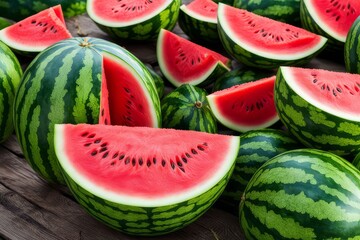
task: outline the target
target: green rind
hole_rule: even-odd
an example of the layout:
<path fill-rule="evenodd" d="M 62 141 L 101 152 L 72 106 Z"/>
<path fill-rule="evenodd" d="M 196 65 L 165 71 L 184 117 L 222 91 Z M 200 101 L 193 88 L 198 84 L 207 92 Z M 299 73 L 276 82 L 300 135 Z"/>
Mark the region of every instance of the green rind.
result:
<path fill-rule="evenodd" d="M 160 101 L 150 74 L 144 65 L 133 55 L 126 50 L 113 43 L 104 40 L 93 38 L 72 38 L 57 43 L 40 53 L 30 64 L 26 70 L 20 84 L 19 89 L 15 97 L 14 110 L 14 124 L 17 137 L 25 158 L 36 172 L 47 181 L 57 183 L 64 183 L 57 161 L 54 149 L 54 123 L 97 123 L 99 117 L 102 68 L 102 57 L 101 52 L 110 52 L 131 65 L 142 79 L 144 84 L 149 91 L 155 111 L 157 122 L 157 126 L 161 126 L 161 110 Z"/>
<path fill-rule="evenodd" d="M 357 155 L 356 153 L 356 157 L 355 155 L 353 162 L 352 160 L 352 163 L 358 170 L 360 170 L 360 151 Z"/>
<path fill-rule="evenodd" d="M 316 34 L 318 34 L 327 38 L 328 42 L 326 48 L 327 51 L 335 52 L 336 53 L 344 51 L 344 42 L 342 42 L 336 39 L 332 36 L 330 35 L 326 32 L 319 26 L 311 15 L 306 6 L 303 0 L 301 0 L 300 7 L 300 14 L 301 26 L 305 29 Z"/>
<path fill-rule="evenodd" d="M 241 142 L 239 152 L 236 161 L 234 171 L 220 199 L 222 203 L 226 209 L 231 209 L 231 213 L 238 215 L 238 209 L 242 195 L 250 179 L 261 166 L 270 159 L 284 152 L 295 149 L 300 148 L 302 144 L 300 144 L 286 132 L 282 130 L 267 128 L 268 129 L 252 130 L 240 135 L 240 140 Z"/>
<path fill-rule="evenodd" d="M 179 16 L 178 21 L 179 26 L 188 37 L 195 42 L 213 44 L 220 43 L 220 41 L 217 28 L 217 24 L 215 23 L 205 21 L 196 18 L 187 14 L 184 10 L 180 8 Z"/>
<path fill-rule="evenodd" d="M 360 46 L 359 42 L 360 36 L 360 17 L 358 17 L 354 22 L 351 27 L 349 31 L 345 42 L 344 49 L 344 59 L 345 63 L 346 71 L 352 73 L 360 73 Z"/>
<path fill-rule="evenodd" d="M 167 95 L 161 100 L 162 115 L 162 119 L 163 127 L 167 128 L 171 128 L 189 130 L 193 130 L 212 133 L 217 133 L 217 120 L 213 115 L 207 101 L 206 96 L 207 95 L 206 91 L 200 88 L 193 86 L 189 84 L 184 84 L 179 87 L 175 89 Z"/>
<path fill-rule="evenodd" d="M 250 68 L 243 66 L 245 67 L 238 68 L 230 71 L 224 74 L 217 79 L 215 81 L 213 85 L 212 92 L 213 92 L 229 88 L 236 85 L 245 83 L 257 80 L 268 77 L 273 76 L 275 73 L 271 71 L 266 71 L 254 68 Z"/>
<path fill-rule="evenodd" d="M 260 1 L 244 0 L 234 0 L 233 6 L 237 8 L 245 9 L 256 14 L 266 17 L 293 25 L 300 26 L 300 0 L 276 0 L 268 1 L 264 0 Z"/>
<path fill-rule="evenodd" d="M 360 235 L 360 181 L 360 172 L 344 159 L 328 152 L 312 149 L 300 149 L 286 152 L 279 155 L 266 162 L 255 174 L 249 183 L 242 198 L 239 215 L 242 228 L 247 239 L 354 239 L 358 239 Z"/>
<path fill-rule="evenodd" d="M 20 64 L 17 58 L 13 52 L 4 43 L 0 41 L 0 143 L 6 141 L 10 136 L 13 132 L 14 128 L 13 121 L 13 109 L 15 94 L 20 84 L 21 79 L 23 72 Z"/>
<path fill-rule="evenodd" d="M 248 66 L 256 68 L 267 69 L 275 69 L 281 66 L 301 66 L 307 64 L 311 60 L 325 48 L 326 44 L 321 48 L 315 52 L 304 57 L 295 59 L 287 60 L 269 58 L 255 54 L 247 50 L 241 46 L 241 43 L 237 43 L 228 36 L 221 25 L 223 24 L 219 20 L 219 15 L 218 17 L 218 29 L 221 42 L 224 48 L 228 54 L 241 63 Z M 281 57 L 280 53 L 278 57 Z"/>
<path fill-rule="evenodd" d="M 170 31 L 173 30 L 177 22 L 178 18 L 181 1 L 179 0 L 172 0 L 168 6 L 157 15 L 145 20 L 140 23 L 132 25 L 120 27 L 114 27 L 106 26 L 102 23 L 98 22 L 93 19 L 100 29 L 109 34 L 112 38 L 117 39 L 128 41 L 132 40 L 137 41 L 152 41 L 156 40 L 158 36 L 161 29 L 165 29 Z"/>
<path fill-rule="evenodd" d="M 127 205 L 110 201 L 96 196 L 86 190 L 78 184 L 64 171 L 64 175 L 67 185 L 77 200 L 88 213 L 98 220 L 111 227 L 122 232 L 132 235 L 143 236 L 154 236 L 163 235 L 175 231 L 184 227 L 195 221 L 209 209 L 219 197 L 223 191 L 229 179 L 234 167 L 234 164 L 230 171 L 215 185 L 205 192 L 186 201 L 167 206 L 155 207 L 147 207 Z"/>
<path fill-rule="evenodd" d="M 68 18 L 85 13 L 86 11 L 86 0 L 40 0 L 36 1 L 28 0 L 14 0 L 8 1 L 4 0 L 0 0 L 0 16 L 17 21 L 19 21 L 35 14 L 50 7 L 61 4 L 63 12 L 65 18 Z"/>
<path fill-rule="evenodd" d="M 146 66 L 150 73 L 154 81 L 156 89 L 160 99 L 164 96 L 165 90 L 164 80 L 163 79 L 161 75 L 153 69 L 151 65 L 147 64 L 144 66 Z"/>
<path fill-rule="evenodd" d="M 299 95 L 289 86 L 284 78 L 280 67 L 279 69 L 275 85 L 274 95 L 276 108 L 280 119 L 288 130 L 302 143 L 307 147 L 330 151 L 341 156 L 351 155 L 360 151 L 360 123 L 339 117 L 326 112 L 309 103 Z"/>

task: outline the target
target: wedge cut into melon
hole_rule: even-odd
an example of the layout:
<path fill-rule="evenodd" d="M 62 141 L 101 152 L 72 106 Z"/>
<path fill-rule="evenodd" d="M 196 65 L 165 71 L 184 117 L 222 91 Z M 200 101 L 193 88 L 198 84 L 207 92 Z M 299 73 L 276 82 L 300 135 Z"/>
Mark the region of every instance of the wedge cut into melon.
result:
<path fill-rule="evenodd" d="M 219 135 L 193 131 L 139 127 L 81 124 L 77 125 L 65 124 L 57 124 L 55 128 L 55 147 L 57 156 L 68 186 L 82 206 L 97 219 L 123 232 L 138 235 L 159 235 L 176 230 L 185 226 L 196 219 L 208 209 L 221 194 L 233 170 L 240 143 L 238 136 Z"/>
<path fill-rule="evenodd" d="M 201 46 L 175 34 L 169 31 L 162 29 L 158 37 L 157 44 L 157 57 L 160 69 L 165 77 L 175 86 L 177 87 L 185 83 L 203 86 L 210 83 L 226 72 L 231 70 L 226 66 L 230 64 L 230 59 L 222 55 L 207 48 Z"/>
<path fill-rule="evenodd" d="M 61 5 L 57 5 L 57 6 L 49 8 L 29 17 L 26 18 L 16 23 L 5 28 L 0 31 L 0 40 L 2 41 L 15 51 L 26 54 L 36 53 L 41 51 L 53 44 L 59 41 L 72 37 L 66 26 L 61 7 Z"/>
<path fill-rule="evenodd" d="M 274 97 L 274 86 L 276 77 L 272 75 L 272 77 L 260 79 L 255 81 L 241 84 L 223 90 L 217 91 L 207 96 L 210 107 L 216 118 L 225 126 L 235 131 L 244 132 L 269 127 L 279 120 L 276 110 L 273 95 Z"/>
<path fill-rule="evenodd" d="M 255 14 L 245 10 L 219 3 L 218 12 L 218 25 L 220 38 L 226 51 L 236 59 L 246 65 L 261 68 L 276 68 L 282 65 L 301 65 L 306 63 L 322 50 L 327 42 L 326 38 L 303 29 L 278 21 Z"/>

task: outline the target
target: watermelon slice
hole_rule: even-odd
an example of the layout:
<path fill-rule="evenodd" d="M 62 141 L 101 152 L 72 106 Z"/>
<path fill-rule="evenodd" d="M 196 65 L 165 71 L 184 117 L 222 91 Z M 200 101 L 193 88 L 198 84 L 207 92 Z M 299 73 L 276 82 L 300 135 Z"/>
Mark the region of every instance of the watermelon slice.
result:
<path fill-rule="evenodd" d="M 226 51 L 238 61 L 250 66 L 261 68 L 276 68 L 282 65 L 301 65 L 306 63 L 310 60 L 323 49 L 328 39 L 321 36 L 300 28 L 278 21 L 255 14 L 245 10 L 236 8 L 220 3 L 219 2 L 218 13 L 218 25 L 220 38 Z"/>
<path fill-rule="evenodd" d="M 77 199 L 90 214 L 107 224 L 123 232 L 139 235 L 157 235 L 167 233 L 183 227 L 196 219 L 210 207 L 219 196 L 224 188 L 232 172 L 238 152 L 240 142 L 238 136 L 230 136 L 193 131 L 139 127 L 81 124 L 77 125 L 65 124 L 57 124 L 55 128 L 55 149 L 67 183 Z"/>
<path fill-rule="evenodd" d="M 1 30 L 0 33 L 0 40 L 16 51 L 24 54 L 40 52 L 49 46 L 59 41 L 72 37 L 66 26 L 61 7 L 61 5 L 57 5 L 40 12 Z"/>
<path fill-rule="evenodd" d="M 230 64 L 230 59 L 222 55 L 207 48 L 201 46 L 177 35 L 169 31 L 163 29 L 160 32 L 157 43 L 157 56 L 160 69 L 165 77 L 175 86 L 177 87 L 185 83 L 203 86 L 208 84 L 230 70 L 227 66 Z"/>
<path fill-rule="evenodd" d="M 196 40 L 200 42 L 219 43 L 220 41 L 217 28 L 217 12 L 218 4 L 211 0 L 195 0 L 187 4 L 180 5 L 180 9 L 178 22 L 180 27 L 192 40 Z"/>
<path fill-rule="evenodd" d="M 139 0 L 126 1 L 122 0 L 87 0 L 87 12 L 90 18 L 103 30 L 113 37 L 121 39 L 142 41 L 147 40 L 155 40 L 161 28 L 172 30 L 177 22 L 180 4 L 181 0 L 158 0 L 154 1 L 150 0 L 143 1 Z"/>
<path fill-rule="evenodd" d="M 276 110 L 273 97 L 274 95 L 274 87 L 276 76 L 265 78 L 254 81 L 233 86 L 233 87 L 215 92 L 207 96 L 209 104 L 216 118 L 225 126 L 233 130 L 241 132 L 269 127 L 279 120 Z"/>
<path fill-rule="evenodd" d="M 341 42 L 344 44 L 348 32 L 352 24 L 355 20 L 360 14 L 360 0 L 344 0 L 340 1 L 320 0 L 305 0 L 301 2 L 300 14 L 303 27 L 315 33 L 323 35 L 329 38 L 329 40 Z"/>

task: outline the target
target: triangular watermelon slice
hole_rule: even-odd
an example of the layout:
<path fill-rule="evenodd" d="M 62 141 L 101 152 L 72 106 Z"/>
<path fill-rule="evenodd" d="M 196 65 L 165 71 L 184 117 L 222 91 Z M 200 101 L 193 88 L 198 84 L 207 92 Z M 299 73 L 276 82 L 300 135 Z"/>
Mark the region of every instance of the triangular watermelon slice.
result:
<path fill-rule="evenodd" d="M 158 235 L 173 231 L 185 226 L 192 222 L 205 212 L 216 200 L 222 192 L 233 170 L 240 143 L 239 137 L 193 131 L 155 128 L 81 124 L 76 125 L 66 124 L 57 124 L 55 128 L 55 148 L 58 159 L 68 185 L 81 205 L 97 219 L 119 230 L 130 234 L 143 235 Z"/>
<path fill-rule="evenodd" d="M 230 64 L 230 59 L 216 52 L 192 42 L 169 31 L 162 28 L 158 37 L 157 44 L 157 56 L 160 68 L 163 74 L 173 85 L 177 87 L 185 83 L 203 86 L 213 81 L 226 72 L 231 70 L 226 66 Z"/>
<path fill-rule="evenodd" d="M 36 14 L 22 20 L 0 31 L 0 40 L 2 41 L 14 50 L 21 53 L 34 53 L 39 52 L 51 45 L 61 40 L 72 37 L 71 33 L 67 29 L 62 10 L 60 5 L 51 7 Z"/>

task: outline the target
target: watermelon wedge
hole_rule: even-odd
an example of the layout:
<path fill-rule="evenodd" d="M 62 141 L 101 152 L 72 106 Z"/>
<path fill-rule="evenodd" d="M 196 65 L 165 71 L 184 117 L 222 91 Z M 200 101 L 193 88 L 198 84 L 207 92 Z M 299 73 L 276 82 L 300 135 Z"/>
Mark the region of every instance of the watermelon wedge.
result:
<path fill-rule="evenodd" d="M 157 57 L 160 69 L 165 77 L 175 86 L 177 87 L 185 83 L 193 85 L 205 86 L 230 70 L 227 65 L 230 65 L 230 59 L 216 52 L 192 42 L 169 31 L 162 29 L 158 37 L 157 44 Z"/>
<path fill-rule="evenodd" d="M 139 127 L 81 124 L 77 125 L 65 124 L 57 124 L 55 128 L 55 147 L 57 156 L 65 178 L 69 187 L 80 204 L 94 217 L 116 229 L 130 234 L 141 235 L 160 235 L 180 229 L 196 219 L 208 209 L 221 194 L 233 170 L 240 143 L 238 136 L 230 136 L 193 131 Z"/>
<path fill-rule="evenodd" d="M 269 127 L 279 120 L 276 110 L 274 100 L 274 87 L 276 76 L 265 78 L 254 81 L 233 86 L 233 87 L 218 91 L 208 95 L 207 98 L 211 109 L 217 119 L 225 126 L 235 131 L 244 132 Z"/>
<path fill-rule="evenodd" d="M 59 41 L 72 37 L 71 34 L 67 29 L 62 10 L 60 5 L 51 7 L 5 28 L 0 31 L 0 40 L 2 41 L 15 51 L 25 54 L 37 53 L 43 50 L 47 47 Z"/>
<path fill-rule="evenodd" d="M 308 62 L 324 48 L 327 41 L 326 38 L 303 29 L 278 21 L 255 14 L 245 10 L 219 3 L 218 10 L 218 26 L 220 38 L 226 51 L 237 60 L 242 63 L 249 66 L 269 69 L 276 68 L 282 65 L 302 65 Z"/>

